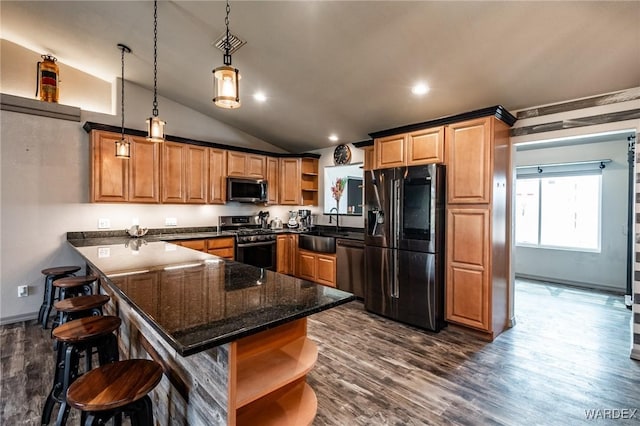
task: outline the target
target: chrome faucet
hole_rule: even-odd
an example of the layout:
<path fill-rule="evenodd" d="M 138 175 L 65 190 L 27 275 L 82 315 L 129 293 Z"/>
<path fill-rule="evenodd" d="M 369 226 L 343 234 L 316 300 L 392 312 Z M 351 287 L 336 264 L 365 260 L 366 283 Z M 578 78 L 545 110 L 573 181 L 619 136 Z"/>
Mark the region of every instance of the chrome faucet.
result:
<path fill-rule="evenodd" d="M 332 223 L 332 219 L 331 212 L 335 210 L 336 218 L 336 232 L 339 232 L 339 216 L 338 209 L 335 207 L 334 207 L 330 209 L 329 214 L 329 223 Z"/>

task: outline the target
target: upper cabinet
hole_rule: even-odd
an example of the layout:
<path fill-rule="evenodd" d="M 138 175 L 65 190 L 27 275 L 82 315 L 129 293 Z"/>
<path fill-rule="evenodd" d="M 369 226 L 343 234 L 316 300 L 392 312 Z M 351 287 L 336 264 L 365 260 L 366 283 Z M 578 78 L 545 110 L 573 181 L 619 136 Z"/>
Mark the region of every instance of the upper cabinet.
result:
<path fill-rule="evenodd" d="M 268 188 L 268 204 L 278 204 L 279 200 L 279 162 L 278 158 L 270 157 L 266 157 L 267 165 L 266 163 L 267 171 L 266 175 Z"/>
<path fill-rule="evenodd" d="M 162 180 L 163 184 L 162 199 L 163 203 L 182 203 L 203 204 L 207 203 L 209 154 L 208 149 L 209 148 L 173 142 L 166 142 L 162 144 L 163 149 L 162 168 Z"/>
<path fill-rule="evenodd" d="M 374 139 L 374 149 L 375 169 L 380 169 L 398 167 L 419 165 L 433 163 L 442 163 L 444 160 L 444 126 L 443 126 L 407 133 Z"/>
<path fill-rule="evenodd" d="M 447 129 L 447 183 L 448 203 L 466 203 L 470 204 L 479 203 L 485 204 L 490 202 L 491 175 L 491 154 L 492 120 L 484 118 L 449 125 Z"/>
<path fill-rule="evenodd" d="M 362 148 L 364 152 L 364 157 L 363 170 L 365 171 L 369 171 L 374 169 L 375 167 L 375 158 L 374 147 L 372 144 L 371 146 L 367 146 L 363 148 Z"/>
<path fill-rule="evenodd" d="M 281 158 L 279 162 L 279 169 L 280 173 L 279 180 L 279 203 L 283 205 L 301 205 L 300 179 L 301 175 L 301 159 L 297 158 Z"/>
<path fill-rule="evenodd" d="M 231 151 L 229 151 L 227 158 L 227 168 L 228 176 L 260 178 L 261 179 L 266 177 L 266 156 L 257 154 L 246 153 Z"/>
<path fill-rule="evenodd" d="M 310 153 L 303 158 L 287 156 L 281 157 L 242 152 L 212 146 L 200 141 L 178 142 L 169 140 L 162 143 L 148 142 L 145 137 L 125 134 L 125 138 L 130 142 L 131 154 L 129 159 L 115 158 L 115 142 L 121 139 L 121 132 L 113 127 L 94 123 L 85 123 L 84 129 L 90 132 L 91 160 L 90 201 L 95 202 L 172 203 L 181 204 L 226 204 L 227 176 L 268 180 L 268 204 L 318 205 L 318 160 Z"/>
<path fill-rule="evenodd" d="M 227 165 L 227 151 L 221 149 L 209 148 L 209 177 L 210 181 L 209 186 L 209 203 L 216 204 L 224 204 L 226 201 L 226 187 Z"/>
<path fill-rule="evenodd" d="M 92 175 L 91 202 L 121 202 L 160 203 L 160 185 L 159 180 L 160 150 L 159 145 L 148 141 L 144 138 L 126 135 L 131 145 L 131 160 L 115 158 L 115 142 L 121 139 L 121 134 L 102 131 L 93 131 L 91 135 L 91 171 Z"/>

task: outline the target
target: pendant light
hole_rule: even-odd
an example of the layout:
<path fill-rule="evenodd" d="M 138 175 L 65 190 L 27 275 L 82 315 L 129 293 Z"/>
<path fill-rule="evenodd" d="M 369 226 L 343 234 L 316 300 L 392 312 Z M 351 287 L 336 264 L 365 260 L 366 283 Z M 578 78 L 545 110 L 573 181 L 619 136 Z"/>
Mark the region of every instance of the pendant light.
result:
<path fill-rule="evenodd" d="M 121 51 L 121 139 L 115 142 L 115 148 L 116 150 L 115 155 L 117 158 L 128 159 L 130 158 L 130 145 L 129 141 L 125 138 L 124 127 L 124 115 L 125 111 L 124 100 L 124 87 L 125 83 L 124 74 L 124 57 L 125 53 L 131 53 L 131 49 L 123 44 L 118 44 L 117 46 Z"/>
<path fill-rule="evenodd" d="M 154 94 L 152 116 L 146 122 L 147 124 L 148 134 L 146 139 L 153 142 L 164 142 L 164 128 L 165 122 L 158 118 L 157 84 L 157 0 L 154 0 Z"/>
<path fill-rule="evenodd" d="M 231 66 L 232 62 L 232 58 L 230 52 L 231 46 L 229 28 L 229 17 L 230 9 L 229 0 L 226 1 L 226 15 L 225 22 L 226 28 L 225 47 L 225 53 L 223 59 L 224 65 L 213 70 L 214 78 L 213 86 L 214 92 L 214 96 L 213 101 L 215 105 L 222 108 L 231 109 L 240 107 L 239 88 L 239 73 L 238 69 Z"/>

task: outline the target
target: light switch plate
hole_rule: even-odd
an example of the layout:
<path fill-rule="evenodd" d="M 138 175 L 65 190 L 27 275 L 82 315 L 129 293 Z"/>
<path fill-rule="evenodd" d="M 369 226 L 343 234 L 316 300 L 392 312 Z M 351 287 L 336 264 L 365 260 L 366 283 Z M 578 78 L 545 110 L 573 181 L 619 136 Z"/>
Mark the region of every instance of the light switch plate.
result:
<path fill-rule="evenodd" d="M 166 218 L 165 219 L 165 225 L 168 226 L 177 226 L 177 218 L 173 217 L 168 217 Z"/>
<path fill-rule="evenodd" d="M 101 218 L 99 219 L 98 220 L 98 229 L 106 229 L 110 228 L 110 219 L 106 218 Z"/>

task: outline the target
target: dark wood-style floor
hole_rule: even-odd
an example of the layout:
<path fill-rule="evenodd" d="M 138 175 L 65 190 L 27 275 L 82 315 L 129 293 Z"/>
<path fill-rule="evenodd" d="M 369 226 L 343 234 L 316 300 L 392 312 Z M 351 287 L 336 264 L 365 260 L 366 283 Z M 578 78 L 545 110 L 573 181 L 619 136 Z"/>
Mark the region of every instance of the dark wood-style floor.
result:
<path fill-rule="evenodd" d="M 628 416 L 640 407 L 640 363 L 630 359 L 630 311 L 624 308 L 623 297 L 519 280 L 516 286 L 517 325 L 490 343 L 483 342 L 463 330 L 450 327 L 436 334 L 422 331 L 367 313 L 358 301 L 311 316 L 309 320 L 309 334 L 320 346 L 319 360 L 307 379 L 318 397 L 318 412 L 314 425 L 511 425 L 640 424 L 640 410 L 630 419 L 607 420 L 604 416 Z M 50 384 L 53 365 L 50 336 L 33 322 L 0 327 L 1 372 L 0 425 L 39 425 L 41 406 Z M 591 412 L 602 417 L 598 420 L 586 420 L 586 410 L 602 410 Z"/>

